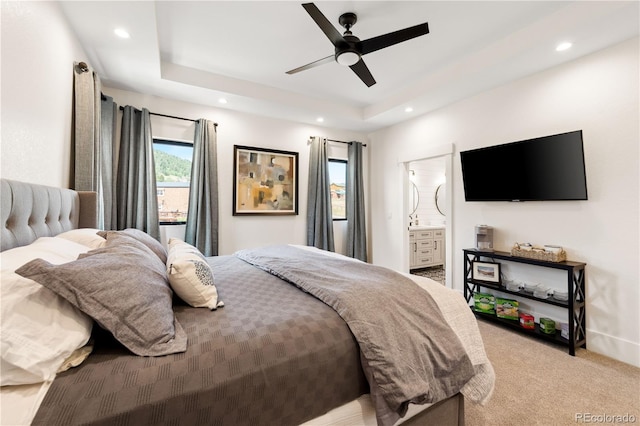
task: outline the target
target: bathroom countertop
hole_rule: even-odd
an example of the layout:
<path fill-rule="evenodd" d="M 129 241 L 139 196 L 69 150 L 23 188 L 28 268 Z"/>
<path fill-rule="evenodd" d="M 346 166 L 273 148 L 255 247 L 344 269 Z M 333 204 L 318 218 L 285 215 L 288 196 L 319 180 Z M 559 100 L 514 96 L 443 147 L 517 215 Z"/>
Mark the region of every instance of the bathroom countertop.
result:
<path fill-rule="evenodd" d="M 409 231 L 429 230 L 434 229 L 443 229 L 447 226 L 443 224 L 441 225 L 415 225 L 409 226 Z"/>

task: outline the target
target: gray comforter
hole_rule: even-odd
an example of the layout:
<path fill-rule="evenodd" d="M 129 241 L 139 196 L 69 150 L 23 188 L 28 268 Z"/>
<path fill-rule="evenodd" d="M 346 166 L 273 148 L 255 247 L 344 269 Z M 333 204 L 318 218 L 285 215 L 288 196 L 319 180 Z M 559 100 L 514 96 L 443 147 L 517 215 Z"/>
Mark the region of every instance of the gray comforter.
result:
<path fill-rule="evenodd" d="M 448 324 L 433 298 L 411 280 L 389 269 L 291 246 L 282 245 L 239 251 L 236 256 L 295 285 L 331 306 L 348 325 L 360 346 L 362 362 L 370 387 L 379 425 L 389 425 L 405 414 L 409 403 L 424 404 L 438 401 L 458 393 L 475 374 L 474 367 L 458 337 Z"/>

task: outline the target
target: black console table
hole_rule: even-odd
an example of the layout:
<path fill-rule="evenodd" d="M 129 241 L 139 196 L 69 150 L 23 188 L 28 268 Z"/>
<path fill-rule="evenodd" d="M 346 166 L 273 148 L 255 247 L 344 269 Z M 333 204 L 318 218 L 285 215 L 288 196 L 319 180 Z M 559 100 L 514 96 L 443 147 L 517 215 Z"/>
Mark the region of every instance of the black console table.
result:
<path fill-rule="evenodd" d="M 501 319 L 494 315 L 479 312 L 474 309 L 475 316 L 486 319 L 535 337 L 568 346 L 570 355 L 575 356 L 575 348 L 580 347 L 586 348 L 586 318 L 585 295 L 585 263 L 568 261 L 558 262 L 553 262 L 514 256 L 507 252 L 493 251 L 483 251 L 475 249 L 464 249 L 464 296 L 473 310 L 473 301 L 474 293 L 479 292 L 481 288 L 492 289 L 514 296 L 514 299 L 524 298 L 547 304 L 558 306 L 566 309 L 569 327 L 568 339 L 562 338 L 559 332 L 551 335 L 541 332 L 537 322 L 534 329 L 526 329 L 521 326 L 518 320 Z M 536 297 L 531 293 L 508 290 L 503 286 L 473 279 L 472 266 L 473 261 L 485 261 L 489 259 L 495 261 L 500 260 L 566 271 L 567 279 L 568 301 L 561 301 Z"/>

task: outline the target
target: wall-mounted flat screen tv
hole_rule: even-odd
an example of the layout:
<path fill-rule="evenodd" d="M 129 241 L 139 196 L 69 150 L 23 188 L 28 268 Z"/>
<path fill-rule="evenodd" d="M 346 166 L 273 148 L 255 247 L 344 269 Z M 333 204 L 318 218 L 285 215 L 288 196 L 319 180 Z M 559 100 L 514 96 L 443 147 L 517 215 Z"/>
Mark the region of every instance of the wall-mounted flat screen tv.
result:
<path fill-rule="evenodd" d="M 587 191 L 582 130 L 565 133 L 460 152 L 461 157 L 462 173 L 466 201 L 538 201 L 561 200 L 587 200 Z"/>

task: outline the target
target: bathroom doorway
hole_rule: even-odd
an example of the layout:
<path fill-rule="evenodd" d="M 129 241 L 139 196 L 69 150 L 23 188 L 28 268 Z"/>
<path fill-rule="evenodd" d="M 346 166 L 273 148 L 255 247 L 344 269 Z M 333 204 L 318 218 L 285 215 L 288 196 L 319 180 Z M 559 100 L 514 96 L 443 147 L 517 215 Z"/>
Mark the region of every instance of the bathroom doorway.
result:
<path fill-rule="evenodd" d="M 409 162 L 409 192 L 408 196 L 410 208 L 409 218 L 410 246 L 410 270 L 412 274 L 428 277 L 444 285 L 446 280 L 445 274 L 446 270 L 445 254 L 446 250 L 445 240 L 446 232 L 446 216 L 444 210 L 444 201 L 446 190 L 446 170 L 444 156 Z"/>
<path fill-rule="evenodd" d="M 406 262 L 410 273 L 428 277 L 452 289 L 452 266 L 451 210 L 450 188 L 447 184 L 451 173 L 453 145 L 447 145 L 422 154 L 416 153 L 413 157 L 403 158 L 405 173 L 405 220 Z"/>

